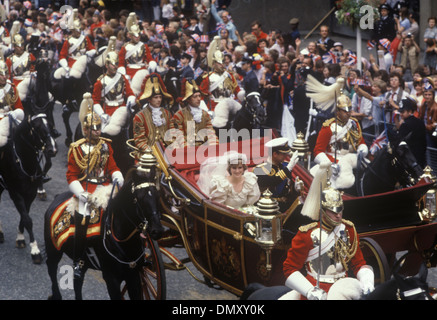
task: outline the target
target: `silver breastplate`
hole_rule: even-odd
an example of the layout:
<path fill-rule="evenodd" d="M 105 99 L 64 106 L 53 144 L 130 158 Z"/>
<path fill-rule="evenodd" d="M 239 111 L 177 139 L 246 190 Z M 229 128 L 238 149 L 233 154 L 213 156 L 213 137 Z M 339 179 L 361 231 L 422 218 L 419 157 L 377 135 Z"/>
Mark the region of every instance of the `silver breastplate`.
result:
<path fill-rule="evenodd" d="M 346 230 L 339 232 L 338 236 L 336 235 L 328 242 L 329 233 L 322 228 L 321 238 L 322 248 L 322 252 L 320 256 L 316 252 L 316 257 L 307 263 L 307 272 L 317 280 L 318 275 L 321 282 L 332 283 L 341 278 L 345 277 L 347 271 L 345 267 L 347 259 L 349 258 L 344 255 L 345 249 L 350 248 L 350 241 Z M 320 229 L 316 228 L 311 233 L 311 238 L 313 242 L 314 248 L 318 248 L 320 241 Z"/>

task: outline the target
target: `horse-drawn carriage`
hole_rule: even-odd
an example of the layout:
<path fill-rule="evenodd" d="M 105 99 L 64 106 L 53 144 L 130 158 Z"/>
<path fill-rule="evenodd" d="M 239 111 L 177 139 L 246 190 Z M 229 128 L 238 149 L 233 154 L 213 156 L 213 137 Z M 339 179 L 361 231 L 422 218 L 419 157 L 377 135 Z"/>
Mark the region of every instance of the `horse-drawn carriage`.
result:
<path fill-rule="evenodd" d="M 282 270 L 282 266 L 292 239 L 299 226 L 310 222 L 300 212 L 302 206 L 300 194 L 295 194 L 293 205 L 285 212 L 279 212 L 277 205 L 268 192 L 263 194 L 256 208 L 250 208 L 244 212 L 212 201 L 200 189 L 197 182 L 199 176 L 200 158 L 206 155 L 220 155 L 226 151 L 233 150 L 250 155 L 249 170 L 266 159 L 267 153 L 264 149 L 265 138 L 254 138 L 249 141 L 232 142 L 215 146 L 205 147 L 201 146 L 170 151 L 161 145 L 155 145 L 154 154 L 162 171 L 160 201 L 162 208 L 161 223 L 169 229 L 159 243 L 162 254 L 183 266 L 166 248 L 176 245 L 183 245 L 191 262 L 204 275 L 205 279 L 239 296 L 248 284 L 255 282 L 261 283 L 267 286 L 283 285 L 285 281 Z M 433 222 L 435 209 L 435 184 L 431 173 L 427 172 L 419 178 L 415 184 L 407 187 L 372 195 L 362 196 L 355 196 L 344 194 L 344 218 L 353 221 L 360 236 L 360 244 L 367 263 L 374 267 L 376 284 L 384 282 L 390 277 L 391 268 L 395 260 L 396 253 L 406 251 L 411 253 L 403 268 L 403 274 L 414 274 L 424 260 L 431 267 L 437 242 L 437 223 Z M 301 162 L 293 168 L 292 174 L 294 179 L 298 176 L 304 185 L 303 194 L 308 191 L 313 177 Z M 401 168 L 411 178 L 406 165 Z"/>

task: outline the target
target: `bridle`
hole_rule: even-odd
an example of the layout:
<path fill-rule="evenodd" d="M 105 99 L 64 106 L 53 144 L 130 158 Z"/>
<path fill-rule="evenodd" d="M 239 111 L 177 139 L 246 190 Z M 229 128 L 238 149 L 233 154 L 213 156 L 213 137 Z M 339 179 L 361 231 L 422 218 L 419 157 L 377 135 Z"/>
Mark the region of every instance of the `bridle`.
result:
<path fill-rule="evenodd" d="M 30 117 L 29 115 L 27 122 L 28 127 L 29 125 L 29 133 L 35 140 L 31 142 L 20 133 L 21 140 L 36 154 L 37 163 L 39 163 L 43 157 L 44 151 L 46 149 L 47 143 L 41 136 L 39 132 L 36 130 L 32 124 L 33 121 L 39 118 L 43 118 L 43 123 L 45 124 L 46 115 L 42 113 Z M 16 147 L 16 143 L 14 139 L 10 139 L 12 140 L 12 148 L 16 161 L 19 165 L 21 171 L 28 177 L 33 181 L 34 181 L 42 176 L 42 173 L 32 175 L 27 172 L 24 167 L 20 156 L 17 151 Z M 39 143 L 39 148 L 33 143 L 31 143 L 35 141 Z M 47 138 L 51 137 L 49 132 L 47 132 Z"/>
<path fill-rule="evenodd" d="M 402 291 L 398 288 L 396 292 L 396 296 L 397 300 L 432 300 L 432 299 L 427 291 L 420 287 L 416 287 L 418 288 Z M 420 299 L 415 299 L 418 298 Z"/>
<path fill-rule="evenodd" d="M 146 182 L 135 185 L 133 181 L 131 186 L 130 190 L 133 195 L 133 201 L 135 205 L 135 216 L 139 218 L 139 223 L 134 222 L 126 213 L 124 217 L 130 222 L 133 227 L 133 229 L 125 239 L 119 239 L 115 234 L 113 227 L 113 220 L 114 216 L 113 214 L 107 215 L 107 220 L 111 215 L 111 221 L 104 224 L 103 240 L 103 244 L 105 249 L 107 253 L 117 261 L 122 264 L 128 265 L 131 268 L 135 268 L 139 260 L 144 256 L 145 252 L 145 248 L 143 249 L 138 257 L 130 261 L 125 261 L 120 258 L 114 253 L 109 249 L 106 243 L 108 235 L 118 244 L 125 243 L 132 239 L 137 233 L 144 234 L 148 226 L 148 222 L 146 218 L 141 214 L 142 210 L 138 203 L 138 199 L 135 193 L 137 191 L 156 187 L 155 183 L 151 182 Z M 113 191 L 116 184 L 114 182 Z M 111 197 L 112 199 L 112 192 Z"/>

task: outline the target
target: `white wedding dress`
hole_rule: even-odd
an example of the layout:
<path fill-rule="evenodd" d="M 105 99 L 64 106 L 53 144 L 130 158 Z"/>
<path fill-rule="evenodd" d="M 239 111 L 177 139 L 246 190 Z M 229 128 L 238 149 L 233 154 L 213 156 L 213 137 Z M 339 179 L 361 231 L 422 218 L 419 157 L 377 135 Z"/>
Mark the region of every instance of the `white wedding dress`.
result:
<path fill-rule="evenodd" d="M 243 186 L 241 191 L 237 193 L 234 189 L 232 185 L 228 180 L 226 176 L 221 176 L 217 175 L 213 176 L 210 185 L 210 189 L 209 193 L 212 200 L 226 205 L 237 209 L 246 206 L 252 205 L 259 200 L 260 192 L 257 181 L 257 177 L 254 173 L 246 171 L 243 175 L 244 179 Z"/>

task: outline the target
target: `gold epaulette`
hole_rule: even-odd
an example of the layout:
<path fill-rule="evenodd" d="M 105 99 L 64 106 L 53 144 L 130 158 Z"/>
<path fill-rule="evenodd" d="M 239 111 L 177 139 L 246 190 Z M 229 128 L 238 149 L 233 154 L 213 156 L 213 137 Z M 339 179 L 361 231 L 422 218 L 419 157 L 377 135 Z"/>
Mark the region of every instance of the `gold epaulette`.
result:
<path fill-rule="evenodd" d="M 271 176 L 272 174 L 270 169 L 270 171 L 265 168 L 265 166 L 268 164 L 265 162 L 263 163 L 262 163 L 256 166 L 255 168 L 260 168 L 265 174 Z"/>
<path fill-rule="evenodd" d="M 350 227 L 354 227 L 353 221 L 352 223 L 351 221 L 344 219 L 342 219 L 342 223 L 343 223 L 348 226 Z"/>
<path fill-rule="evenodd" d="M 103 137 L 100 137 L 100 139 L 106 142 L 111 143 L 112 143 L 112 139 L 107 138 Z"/>
<path fill-rule="evenodd" d="M 75 148 L 79 146 L 85 142 L 87 140 L 84 138 L 82 138 L 78 140 L 71 143 L 70 145 L 70 149 L 73 148 Z"/>
<path fill-rule="evenodd" d="M 299 227 L 299 231 L 302 232 L 307 232 L 312 229 L 316 227 L 318 224 L 318 222 L 312 222 L 314 223 L 310 223 L 310 224 Z"/>
<path fill-rule="evenodd" d="M 204 79 L 208 77 L 213 73 L 211 72 L 207 72 L 203 74 L 202 77 Z"/>
<path fill-rule="evenodd" d="M 323 123 L 323 127 L 328 127 L 335 121 L 335 117 L 327 120 Z"/>

